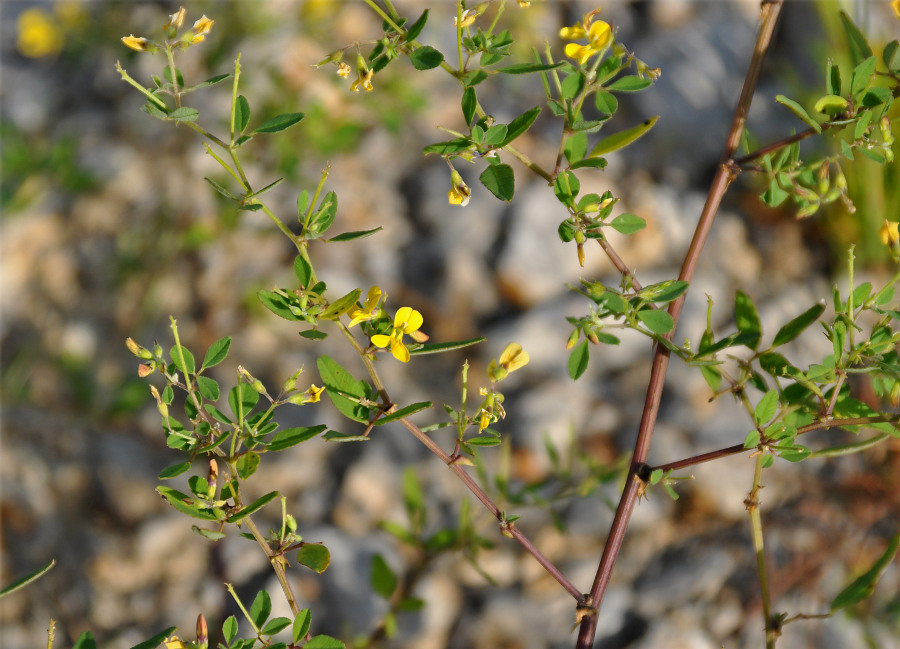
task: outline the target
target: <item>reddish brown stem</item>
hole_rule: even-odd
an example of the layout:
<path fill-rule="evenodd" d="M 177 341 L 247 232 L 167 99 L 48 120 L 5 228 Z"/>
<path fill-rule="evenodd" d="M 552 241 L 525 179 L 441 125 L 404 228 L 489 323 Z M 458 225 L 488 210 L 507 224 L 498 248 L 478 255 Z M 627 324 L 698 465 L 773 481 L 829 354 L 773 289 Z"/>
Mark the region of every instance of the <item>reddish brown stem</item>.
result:
<path fill-rule="evenodd" d="M 620 551 L 629 519 L 637 500 L 639 486 L 635 473 L 646 460 L 657 416 L 670 354 L 666 347 L 656 344 L 646 398 L 627 481 L 620 500 L 588 600 L 596 613 L 582 617 L 576 648 L 588 649 L 592 646 L 596 631 L 596 614 L 611 576 L 613 566 Z M 760 28 L 753 54 L 719 165 L 679 276 L 681 280 L 688 281 L 692 278 L 700 255 L 725 192 L 739 171 L 732 160 L 743 132 L 746 117 L 765 54 L 768 48 L 784 0 L 762 2 Z M 669 312 L 676 324 L 683 306 L 685 295 L 670 304 Z"/>

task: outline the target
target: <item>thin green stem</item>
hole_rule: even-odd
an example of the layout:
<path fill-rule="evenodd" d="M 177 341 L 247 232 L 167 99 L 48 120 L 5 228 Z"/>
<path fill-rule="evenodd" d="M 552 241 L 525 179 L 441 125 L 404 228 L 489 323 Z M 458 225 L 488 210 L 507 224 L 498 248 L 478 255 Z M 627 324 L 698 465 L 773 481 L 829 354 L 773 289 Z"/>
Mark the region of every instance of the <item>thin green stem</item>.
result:
<path fill-rule="evenodd" d="M 172 45 L 167 43 L 165 50 L 166 51 L 167 63 L 171 78 L 172 90 L 172 95 L 175 101 L 176 108 L 181 107 L 181 93 L 178 84 L 177 70 L 174 59 L 174 53 Z"/>
<path fill-rule="evenodd" d="M 774 649 L 775 645 L 776 631 L 773 624 L 771 605 L 771 597 L 765 558 L 764 541 L 760 509 L 759 492 L 762 488 L 761 479 L 764 461 L 767 453 L 758 452 L 756 459 L 753 486 L 745 502 L 750 517 L 752 541 L 756 559 L 758 579 L 760 587 L 761 599 L 765 623 L 766 649 Z"/>
<path fill-rule="evenodd" d="M 123 80 L 135 88 L 163 110 L 168 112 L 169 108 L 165 102 L 131 77 L 121 65 L 118 60 L 116 63 L 116 69 L 120 74 Z"/>
<path fill-rule="evenodd" d="M 396 23 L 392 17 L 382 10 L 374 0 L 363 0 L 368 5 L 393 29 L 402 36 L 406 34 L 405 30 Z"/>

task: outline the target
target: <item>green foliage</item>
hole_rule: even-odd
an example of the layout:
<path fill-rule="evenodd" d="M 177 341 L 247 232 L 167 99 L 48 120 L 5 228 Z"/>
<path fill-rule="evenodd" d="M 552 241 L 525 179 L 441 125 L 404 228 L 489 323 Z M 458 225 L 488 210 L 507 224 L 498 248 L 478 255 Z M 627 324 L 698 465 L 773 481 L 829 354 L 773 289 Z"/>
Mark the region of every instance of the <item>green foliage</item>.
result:
<path fill-rule="evenodd" d="M 297 285 L 258 291 L 258 299 L 272 313 L 302 328 L 303 344 L 315 345 L 331 332 L 358 357 L 357 365 L 343 365 L 325 353 L 315 359 L 321 385 L 298 388 L 299 370 L 274 391 L 241 364 L 233 385 L 207 374 L 227 359 L 233 341 L 227 335 L 209 346 L 199 367 L 172 319 L 173 346 L 145 348 L 129 339 L 128 348 L 141 362 L 140 376 L 159 375 L 165 385 L 151 388 L 167 444 L 180 459 L 159 473 L 160 480 L 174 480 L 191 472 L 198 458 L 206 474 L 186 476 L 187 489 L 159 486 L 156 491 L 176 510 L 209 526 L 192 528 L 210 542 L 224 538 L 233 523 L 267 555 L 292 611 L 292 617 L 274 617 L 270 593 L 261 590 L 248 609 L 227 586 L 254 633 L 241 639 L 236 617 L 226 619 L 221 630 L 225 649 L 298 646 L 322 649 L 345 646 L 330 635 L 311 635 L 311 612 L 298 607 L 285 572 L 291 561 L 322 574 L 332 562 L 327 546 L 303 539 L 284 499 L 268 482 L 266 458 L 320 437 L 331 442 L 370 441 L 377 427 L 399 422 L 455 473 L 496 520 L 501 536 L 517 539 L 592 616 L 591 604 L 524 536 L 506 507 L 526 503 L 548 506 L 559 495 L 588 495 L 625 474 L 639 484 L 638 498 L 661 486 L 675 500 L 673 467 L 645 465 L 646 451 L 664 381 L 653 379 L 635 454 L 616 467 L 606 467 L 586 454 L 566 458 L 549 442 L 546 447 L 560 491 L 553 495 L 551 482 L 516 486 L 507 473 L 488 478 L 484 456 L 512 452 L 497 427 L 507 415 L 500 383 L 530 360 L 516 342 L 490 363 L 476 388 L 481 400 L 473 412 L 467 362 L 462 366 L 460 400 L 436 419 L 431 401 L 393 401 L 376 362 L 410 357 L 459 350 L 485 340 L 428 341 L 421 314 L 410 306 L 388 310 L 379 286 L 334 294 L 317 274 L 316 258 L 321 245 L 376 245 L 381 227 L 330 234 L 344 216 L 336 191 L 327 189 L 328 165 L 316 187 L 297 192 L 297 223 L 291 228 L 270 206 L 268 193 L 283 181 L 267 179 L 255 190 L 242 166 L 243 145 L 259 134 L 277 134 L 304 120 L 304 112 L 281 113 L 252 128 L 251 102 L 241 94 L 240 56 L 233 71 L 189 87 L 172 61 L 176 53 L 201 41 L 171 25 L 165 40 L 149 44 L 167 53 L 168 64 L 148 89 L 118 66 L 122 78 L 146 97 L 145 113 L 198 134 L 228 180 L 205 180 L 237 210 L 263 213 L 297 250 L 292 267 Z M 868 377 L 880 398 L 900 400 L 899 312 L 892 304 L 899 274 L 877 291 L 870 283 L 854 284 L 852 251 L 846 295 L 834 287 L 832 314 L 819 302 L 778 328 L 770 341 L 751 295 L 738 290 L 726 334 L 713 330 L 711 299 L 698 344 L 676 342 L 674 332 L 702 242 L 690 248 L 680 277 L 643 286 L 611 247 L 609 230 L 631 237 L 647 226 L 645 219 L 628 211 L 613 215 L 618 200 L 610 191 L 592 192 L 607 157 L 649 134 L 659 117 L 610 133 L 607 123 L 621 108 L 616 94 L 646 91 L 660 74 L 626 49 L 608 24 L 608 40 L 590 27 L 596 14 L 589 13 L 567 34 L 588 34 L 570 60 L 554 60 L 550 47 L 527 62 L 514 59 L 515 35 L 499 25 L 504 4 L 458 7 L 454 55 L 419 42 L 430 14 L 426 9 L 414 22 L 387 6 L 368 3 L 381 19 L 381 33 L 332 52 L 319 65 L 335 65 L 342 76 L 349 76 L 348 51 L 357 64 L 352 90 L 370 91 L 394 61 L 408 57 L 412 70 L 449 74 L 459 83 L 462 130 L 444 129 L 453 137 L 424 146 L 424 154 L 441 156 L 450 168 L 449 203 L 465 207 L 472 194 L 453 165 L 460 161 L 481 165 L 479 180 L 497 200 L 515 201 L 516 174 L 523 168 L 539 177 L 559 203 L 557 234 L 563 244 L 574 244 L 579 263 L 584 266 L 587 244 L 594 239 L 618 271 L 619 280 L 605 283 L 586 278 L 574 290 L 586 300 L 586 314 L 566 317 L 572 328 L 566 344 L 568 377 L 584 378 L 593 345 L 617 345 L 628 330 L 653 342 L 655 372 L 672 358 L 698 370 L 716 396 L 729 393 L 743 406 L 751 429 L 740 444 L 719 451 L 720 456 L 749 450 L 757 468 L 748 501 L 756 554 L 762 558 L 762 525 L 756 498 L 764 473 L 778 458 L 795 464 L 818 456 L 797 438 L 836 425 L 855 433 L 868 427 L 886 438 L 899 436 L 896 415 L 853 397 L 849 378 Z M 751 167 L 766 176 L 763 203 L 775 207 L 791 201 L 801 219 L 838 200 L 850 207 L 842 164 L 858 152 L 879 164 L 893 161 L 892 107 L 900 80 L 900 46 L 894 40 L 878 56 L 845 13 L 839 16 L 851 51 L 851 69 L 827 61 L 825 93 L 813 102 L 813 110 L 781 94 L 776 97 L 808 130 L 721 166 L 732 175 Z M 369 642 L 396 632 L 398 614 L 423 605 L 412 593 L 416 578 L 441 552 L 460 552 L 478 571 L 478 553 L 492 542 L 478 534 L 466 499 L 455 527 L 429 528 L 429 499 L 412 468 L 403 472 L 402 495 L 408 521 L 383 521 L 382 528 L 414 552 L 419 564 L 394 571 L 380 554 L 371 559 L 369 589 L 388 602 L 389 609 Z M 496 95 L 482 90 L 497 81 L 499 75 L 530 75 L 543 86 L 546 101 L 503 124 L 490 113 Z M 228 134 L 213 135 L 198 110 L 186 104 L 190 92 L 232 79 Z M 324 391 L 351 431 L 341 432 L 320 424 L 282 428 L 274 415 L 283 407 L 316 404 Z M 542 114 L 561 135 L 555 159 L 545 166 L 516 147 Z M 831 603 L 834 611 L 868 597 L 900 545 L 896 536 L 881 559 Z M 829 354 L 810 363 L 796 362 L 792 345 L 817 322 L 831 346 Z M 801 159 L 799 141 L 812 134 L 834 139 L 833 153 L 812 162 Z M 277 499 L 281 502 L 281 525 L 265 535 L 253 517 Z M 455 428 L 450 452 L 432 432 Z M 251 480 L 263 485 L 252 502 L 244 485 Z M 416 412 L 433 420 L 422 429 L 409 419 Z M 766 588 L 765 561 L 759 561 L 761 587 Z M 777 616 L 765 610 L 768 634 Z M 93 647 L 89 633 L 76 646 Z M 171 630 L 146 642 L 159 644 Z M 843 445 L 840 453 L 860 450 Z"/>

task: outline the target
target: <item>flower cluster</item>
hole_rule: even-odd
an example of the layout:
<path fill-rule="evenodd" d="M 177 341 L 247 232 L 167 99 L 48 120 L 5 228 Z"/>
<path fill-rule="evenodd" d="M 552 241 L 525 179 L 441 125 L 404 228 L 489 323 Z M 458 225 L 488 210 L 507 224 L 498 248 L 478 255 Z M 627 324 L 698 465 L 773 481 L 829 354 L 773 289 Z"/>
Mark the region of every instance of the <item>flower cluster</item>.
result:
<path fill-rule="evenodd" d="M 566 40 L 573 40 L 588 39 L 588 45 L 580 45 L 576 43 L 568 43 L 565 47 L 565 55 L 583 65 L 593 56 L 606 50 L 614 42 L 614 36 L 611 26 L 607 22 L 600 20 L 594 22 L 594 18 L 601 10 L 597 9 L 584 15 L 581 23 L 570 27 L 565 27 L 560 30 L 560 37 Z"/>
<path fill-rule="evenodd" d="M 196 21 L 190 29 L 179 35 L 179 31 L 183 26 L 187 11 L 182 6 L 177 12 L 169 16 L 169 21 L 163 26 L 168 44 L 183 48 L 203 42 L 210 32 L 215 21 L 211 20 L 205 15 Z M 136 51 L 156 53 L 165 47 L 161 44 L 150 40 L 144 37 L 137 37 L 132 34 L 121 39 L 126 46 Z"/>

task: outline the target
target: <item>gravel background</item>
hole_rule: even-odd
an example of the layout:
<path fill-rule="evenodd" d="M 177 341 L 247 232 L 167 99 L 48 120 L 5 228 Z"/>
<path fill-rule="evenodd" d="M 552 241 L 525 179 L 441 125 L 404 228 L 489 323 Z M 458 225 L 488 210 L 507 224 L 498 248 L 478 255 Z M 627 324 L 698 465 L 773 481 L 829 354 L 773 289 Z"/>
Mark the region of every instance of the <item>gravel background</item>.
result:
<path fill-rule="evenodd" d="M 220 174 L 195 137 L 139 113 L 140 98 L 114 72 L 117 58 L 137 79 L 148 80 L 162 59 L 133 55 L 117 41 L 122 34 L 150 34 L 177 6 L 152 2 L 84 2 L 69 14 L 58 3 L 0 2 L 2 165 L 2 494 L 2 585 L 54 558 L 59 565 L 42 580 L 0 602 L 0 645 L 9 649 L 44 646 L 49 618 L 57 620 L 57 648 L 90 628 L 103 647 L 128 647 L 172 624 L 189 637 L 198 612 L 206 613 L 212 630 L 236 610 L 221 583 L 232 582 L 247 602 L 262 588 L 278 588 L 259 550 L 233 533 L 216 545 L 202 539 L 154 493 L 157 472 L 178 459 L 165 445 L 154 406 L 123 339 L 170 344 L 169 315 L 177 317 L 182 341 L 198 354 L 221 335 L 233 336 L 231 355 L 214 376 L 232 382 L 239 362 L 273 386 L 303 366 L 310 381 L 320 352 L 353 363 L 338 343 L 298 342 L 296 327 L 267 313 L 255 299 L 256 290 L 291 283 L 291 247 L 262 214 L 233 212 L 201 179 Z M 517 168 L 517 194 L 510 207 L 495 200 L 477 181 L 481 166 L 457 167 L 474 190 L 466 209 L 447 206 L 448 172 L 441 160 L 421 156 L 422 145 L 446 138 L 435 126 L 460 127 L 458 93 L 441 72 L 417 73 L 404 61 L 375 78 L 376 91 L 357 95 L 328 70 L 310 67 L 334 48 L 377 34 L 377 24 L 361 2 L 200 2 L 187 6 L 191 22 L 204 12 L 217 21 L 210 38 L 179 60 L 186 78 L 199 80 L 227 70 L 239 50 L 255 123 L 282 111 L 305 111 L 301 125 L 245 153 L 248 174 L 258 186 L 284 176 L 271 205 L 289 219 L 300 187 L 314 188 L 326 160 L 340 201 L 337 231 L 384 226 L 376 238 L 313 249 L 319 271 L 335 292 L 378 283 L 390 294 L 390 306 L 411 305 L 423 312 L 431 339 L 488 338 L 464 354 L 379 363 L 392 394 L 404 401 L 457 402 L 459 364 L 467 357 L 476 378 L 511 339 L 521 342 L 533 360 L 507 382 L 504 450 L 486 454 L 490 471 L 507 471 L 513 490 L 547 480 L 533 497 L 549 497 L 565 487 L 553 479 L 544 440 L 590 458 L 609 478 L 592 483 L 583 463 L 573 473 L 589 495 L 556 499 L 547 507 L 513 504 L 525 531 L 578 587 L 589 588 L 620 488 L 616 463 L 632 445 L 648 373 L 649 348 L 644 338 L 625 336 L 620 347 L 596 350 L 585 377 L 568 380 L 563 349 L 569 329 L 562 316 L 584 314 L 584 302 L 566 288 L 583 277 L 616 282 L 610 265 L 592 248 L 585 269 L 555 236 L 563 212 L 546 187 Z M 611 2 L 602 7 L 623 41 L 664 75 L 652 90 L 623 100 L 617 128 L 660 114 L 656 130 L 597 174 L 582 174 L 584 188 L 610 189 L 649 224 L 644 232 L 612 242 L 644 284 L 675 277 L 705 196 L 755 36 L 754 2 Z M 602 611 L 596 647 L 613 648 L 762 647 L 760 604 L 744 501 L 753 464 L 742 456 L 697 467 L 675 503 L 658 491 L 637 508 Z M 403 522 L 402 469 L 412 467 L 428 494 L 431 530 L 455 525 L 465 489 L 398 426 L 387 426 L 368 444 L 338 445 L 315 439 L 274 459 L 248 488 L 285 494 L 305 539 L 326 542 L 334 560 L 324 576 L 293 569 L 290 577 L 313 614 L 313 631 L 349 639 L 369 634 L 387 608 L 368 586 L 370 559 L 379 552 L 400 575 L 412 570 L 416 559 L 379 528 L 380 520 Z M 892 272 L 874 234 L 883 217 L 871 166 L 847 171 L 859 210 L 853 218 L 836 210 L 803 222 L 760 205 L 750 179 L 736 184 L 711 236 L 677 336 L 697 339 L 705 326 L 705 295 L 714 299 L 716 325 L 726 330 L 736 287 L 754 296 L 768 335 L 842 281 L 845 244 L 858 240 L 859 275 L 882 283 Z M 766 474 L 763 504 L 775 607 L 793 614 L 824 612 L 835 594 L 880 554 L 900 520 L 900 445 L 894 440 L 856 457 L 777 467 Z M 396 647 L 565 647 L 574 645 L 572 601 L 472 503 L 474 529 L 494 545 L 478 554 L 479 574 L 460 552 L 445 553 L 425 570 L 414 592 L 427 603 L 422 611 L 400 615 Z M 832 21 L 836 3 L 790 2 L 750 116 L 752 132 L 764 142 L 798 126 L 771 97 L 780 92 L 805 100 L 820 90 L 824 58 L 842 43 Z M 673 362 L 650 460 L 659 464 L 743 440 L 750 423 L 730 401 L 714 401 L 699 373 Z M 779 647 L 900 647 L 900 571 L 893 564 L 871 602 L 831 619 L 788 625 Z M 575 2 L 539 3 L 521 11 L 511 2 L 503 19 L 560 49 L 555 33 L 594 6 Z M 29 60 L 16 50 L 16 19 L 37 5 L 63 23 L 64 47 L 58 55 Z M 504 122 L 541 101 L 539 83 L 512 77 L 479 88 L 479 100 Z M 900 32 L 885 3 L 857 3 L 850 8 L 876 41 Z M 553 160 L 558 125 L 543 114 L 520 147 L 540 161 Z M 437 2 L 423 38 L 450 53 L 452 3 Z M 284 414 L 284 425 L 324 423 L 352 432 L 327 403 Z M 223 85 L 196 97 L 202 120 L 221 129 L 229 92 Z M 800 363 L 823 353 L 825 340 L 811 331 L 791 349 Z M 851 435 L 836 431 L 815 439 L 817 445 L 847 441 Z M 261 528 L 273 523 L 274 512 L 263 510 Z"/>

